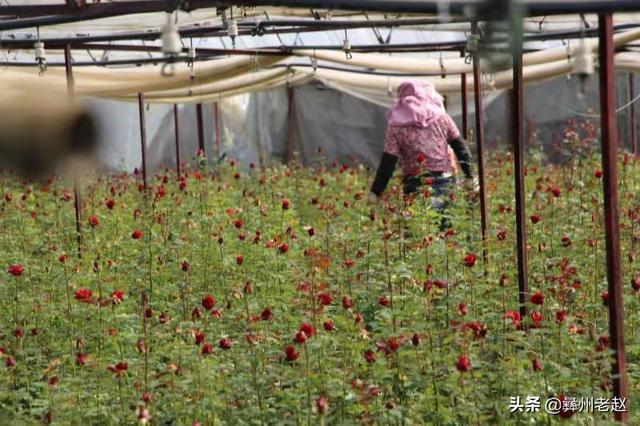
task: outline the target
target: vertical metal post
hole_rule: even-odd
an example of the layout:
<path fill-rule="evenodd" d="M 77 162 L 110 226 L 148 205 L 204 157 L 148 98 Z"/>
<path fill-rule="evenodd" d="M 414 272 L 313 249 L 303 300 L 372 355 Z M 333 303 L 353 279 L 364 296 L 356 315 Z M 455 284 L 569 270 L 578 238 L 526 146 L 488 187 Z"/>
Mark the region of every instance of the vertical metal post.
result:
<path fill-rule="evenodd" d="M 204 154 L 205 147 L 204 138 L 203 115 L 203 107 L 201 103 L 196 104 L 197 119 L 198 141 L 199 150 Z"/>
<path fill-rule="evenodd" d="M 80 259 L 82 256 L 82 234 L 81 215 L 82 199 L 76 172 L 74 168 L 73 174 L 74 190 L 74 203 L 76 227 L 77 250 L 77 254 Z M 67 87 L 69 96 L 73 98 L 74 92 L 74 80 L 72 66 L 71 49 L 69 44 L 66 44 L 64 51 L 65 66 Z"/>
<path fill-rule="evenodd" d="M 144 111 L 144 97 L 143 93 L 138 93 L 139 113 L 140 132 L 141 140 L 142 167 L 143 184 L 146 192 L 147 186 L 147 161 L 146 154 L 147 156 L 146 139 L 145 113 Z"/>
<path fill-rule="evenodd" d="M 637 127 L 635 111 L 635 102 L 632 102 L 635 97 L 635 86 L 634 75 L 632 71 L 629 75 L 629 83 L 630 99 L 631 103 L 630 108 L 630 135 L 632 152 L 637 156 Z"/>
<path fill-rule="evenodd" d="M 624 338 L 624 319 L 620 240 L 618 210 L 618 202 L 617 157 L 618 153 L 617 128 L 615 105 L 614 66 L 613 26 L 611 13 L 600 13 L 599 18 L 600 107 L 601 126 L 604 203 L 606 243 L 607 275 L 609 300 L 608 304 L 609 312 L 609 328 L 611 348 L 614 352 L 612 367 L 613 392 L 615 397 L 627 398 L 627 371 Z M 615 412 L 616 420 L 626 422 L 628 418 L 628 412 Z"/>
<path fill-rule="evenodd" d="M 467 74 L 462 72 L 461 77 L 461 100 L 462 128 L 463 138 L 468 140 L 468 119 L 467 96 Z M 460 55 L 464 58 L 465 54 L 465 50 L 461 50 Z"/>
<path fill-rule="evenodd" d="M 487 247 L 488 227 L 486 192 L 485 178 L 484 145 L 484 128 L 483 124 L 484 118 L 482 92 L 481 80 L 480 63 L 478 52 L 472 52 L 473 68 L 474 104 L 475 114 L 476 140 L 478 168 L 480 208 L 481 222 L 481 232 L 483 244 L 483 259 L 485 266 L 485 273 L 488 259 Z M 472 22 L 472 32 L 477 34 L 477 22 Z"/>
<path fill-rule="evenodd" d="M 218 102 L 215 102 L 214 105 L 215 126 L 216 148 L 216 155 L 219 160 L 221 153 L 221 136 L 220 115 L 219 106 Z"/>
<path fill-rule="evenodd" d="M 527 246 L 525 192 L 524 142 L 523 85 L 522 52 L 523 34 L 522 17 L 512 19 L 511 32 L 513 36 L 512 54 L 513 58 L 513 87 L 511 100 L 512 104 L 512 114 L 511 118 L 514 161 L 516 225 L 517 241 L 518 283 L 519 293 L 520 313 L 523 319 L 527 316 L 528 284 Z"/>
<path fill-rule="evenodd" d="M 288 86 L 288 104 L 287 127 L 286 147 L 284 160 L 287 164 L 293 159 L 293 155 L 295 148 L 296 142 L 295 140 L 297 132 L 295 120 L 295 103 L 294 90 L 292 86 Z"/>
<path fill-rule="evenodd" d="M 173 106 L 174 119 L 175 139 L 176 161 L 176 167 L 177 177 L 180 178 L 181 174 L 181 164 L 180 149 L 179 126 L 178 107 L 176 103 Z"/>

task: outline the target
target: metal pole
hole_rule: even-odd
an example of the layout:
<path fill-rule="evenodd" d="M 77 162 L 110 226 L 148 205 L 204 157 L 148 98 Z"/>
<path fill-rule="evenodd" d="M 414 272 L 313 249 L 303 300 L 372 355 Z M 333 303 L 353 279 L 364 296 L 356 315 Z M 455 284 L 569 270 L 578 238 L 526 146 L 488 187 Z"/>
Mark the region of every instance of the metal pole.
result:
<path fill-rule="evenodd" d="M 288 93 L 288 103 L 287 126 L 287 131 L 286 144 L 285 157 L 284 159 L 287 164 L 292 160 L 293 156 L 294 147 L 295 129 L 295 111 L 294 90 L 292 86 L 287 87 Z"/>
<path fill-rule="evenodd" d="M 221 133 L 220 118 L 220 114 L 218 102 L 215 102 L 214 105 L 215 124 L 216 140 L 216 154 L 218 159 L 220 158 L 221 154 Z"/>
<path fill-rule="evenodd" d="M 181 166 L 180 149 L 179 126 L 178 108 L 177 104 L 174 104 L 173 107 L 174 118 L 175 138 L 176 160 L 176 167 L 177 177 L 180 178 L 181 174 Z"/>
<path fill-rule="evenodd" d="M 630 136 L 632 148 L 632 152 L 637 156 L 637 127 L 635 111 L 635 102 L 632 102 L 630 106 L 630 125 L 631 127 L 630 132 Z M 635 97 L 635 86 L 634 75 L 632 71 L 629 75 L 629 79 L 630 101 L 632 101 Z"/>
<path fill-rule="evenodd" d="M 203 115 L 203 108 L 201 103 L 196 104 L 197 119 L 198 141 L 199 150 L 203 153 L 205 148 L 204 139 Z"/>
<path fill-rule="evenodd" d="M 468 139 L 468 119 L 467 96 L 467 77 L 466 73 L 461 73 L 461 104 L 462 108 L 461 112 L 462 116 L 462 131 L 464 139 Z M 463 58 L 465 55 L 465 51 L 461 50 L 460 54 Z"/>
<path fill-rule="evenodd" d="M 82 258 L 82 236 L 81 213 L 82 202 L 77 175 L 74 167 L 73 175 L 74 189 L 74 203 L 76 226 L 77 252 L 79 258 Z M 68 93 L 71 98 L 74 94 L 74 81 L 72 65 L 71 48 L 69 44 L 66 44 L 64 52 L 66 78 Z"/>
<path fill-rule="evenodd" d="M 619 398 L 627 398 L 627 372 L 624 336 L 623 290 L 622 283 L 621 257 L 618 210 L 619 200 L 618 194 L 617 163 L 618 146 L 615 104 L 614 67 L 613 57 L 614 53 L 612 19 L 612 14 L 599 14 L 599 44 L 601 133 L 604 201 L 606 245 L 607 272 L 608 288 L 609 328 L 611 348 L 614 352 L 612 367 L 613 395 Z M 628 412 L 615 412 L 615 420 L 627 422 L 628 418 Z"/>
<path fill-rule="evenodd" d="M 528 271 L 526 245 L 527 245 L 525 192 L 524 157 L 523 86 L 522 55 L 522 18 L 512 19 L 512 25 L 513 44 L 512 48 L 513 66 L 512 115 L 511 120 L 514 157 L 515 195 L 517 245 L 518 277 L 520 312 L 523 319 L 527 316 L 528 282 Z"/>
<path fill-rule="evenodd" d="M 484 118 L 479 55 L 477 51 L 472 53 L 473 68 L 474 103 L 475 111 L 476 140 L 479 184 L 480 213 L 481 217 L 481 232 L 483 244 L 483 259 L 485 266 L 485 274 L 488 258 L 487 245 L 488 229 L 487 210 L 484 157 L 484 129 L 483 124 Z M 477 34 L 477 21 L 472 22 L 472 32 Z"/>
<path fill-rule="evenodd" d="M 138 93 L 139 113 L 140 132 L 141 140 L 142 167 L 143 183 L 146 192 L 147 186 L 147 161 L 146 154 L 147 156 L 146 139 L 145 114 L 144 109 L 144 97 L 143 93 Z"/>

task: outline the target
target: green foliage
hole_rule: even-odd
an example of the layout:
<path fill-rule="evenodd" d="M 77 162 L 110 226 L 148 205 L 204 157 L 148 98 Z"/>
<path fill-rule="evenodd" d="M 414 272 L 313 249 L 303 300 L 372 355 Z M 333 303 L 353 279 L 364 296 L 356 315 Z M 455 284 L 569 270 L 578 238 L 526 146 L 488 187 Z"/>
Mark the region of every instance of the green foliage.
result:
<path fill-rule="evenodd" d="M 543 219 L 535 225 L 528 220 L 530 293 L 543 292 L 543 305 L 527 304 L 541 319 L 523 318 L 518 327 L 505 313 L 518 310 L 512 170 L 508 154 L 494 155 L 488 163 L 488 264 L 483 263 L 478 200 L 458 188 L 448 213 L 456 235 L 439 232 L 442 216 L 430 209 L 428 194 L 404 201 L 397 186 L 390 189 L 382 203 L 367 205 L 365 194 L 371 176 L 362 169 L 279 167 L 243 172 L 230 164 L 218 165 L 212 173 L 204 163 L 180 180 L 174 175 L 157 176 L 147 194 L 140 193 L 134 176 L 99 176 L 83 189 L 83 258 L 77 258 L 73 203 L 60 181 L 49 184 L 25 183 L 8 174 L 0 175 L 0 245 L 6 267 L 17 262 L 26 268 L 22 276 L 0 275 L 2 367 L 0 371 L 0 419 L 10 424 L 37 424 L 51 416 L 55 424 L 134 424 L 149 415 L 151 424 L 276 424 L 549 424 L 562 420 L 544 413 L 509 413 L 510 396 L 610 397 L 611 359 L 607 341 L 608 321 L 601 294 L 607 290 L 600 179 L 594 176 L 599 159 L 589 151 L 556 166 L 543 166 L 541 155 L 532 156 L 527 175 L 527 217 L 537 213 Z M 628 284 L 638 271 L 635 260 L 638 219 L 637 191 L 638 162 L 621 163 L 621 235 L 624 255 L 626 327 L 631 401 L 638 399 L 638 296 Z M 575 413 L 569 424 L 605 424 L 613 419 L 611 413 Z M 293 341 L 302 323 L 310 323 L 317 331 L 302 344 Z M 216 297 L 215 307 L 208 311 L 202 301 L 207 294 Z M 298 359 L 286 361 L 285 346 L 293 345 Z M 457 369 L 461 355 L 472 363 L 466 372 Z M 478 257 L 474 266 L 465 266 L 464 257 L 471 253 Z M 333 302 L 321 306 L 320 293 L 330 293 Z M 90 289 L 91 297 L 83 301 L 75 292 Z M 319 397 L 327 398 L 328 411 L 319 410 Z M 232 339 L 231 349 L 220 348 L 222 338 Z M 374 352 L 375 362 L 366 362 L 365 351 Z M 344 309 L 342 298 L 349 298 L 354 306 Z M 97 226 L 88 225 L 91 215 L 100 220 Z M 118 289 L 125 293 L 121 302 L 113 295 Z M 333 321 L 333 332 L 323 328 L 326 321 Z M 556 321 L 558 312 L 566 312 L 566 320 Z M 140 239 L 131 238 L 134 230 L 143 231 Z M 206 335 L 200 344 L 195 343 L 197 333 Z M 203 353 L 205 343 L 213 346 L 210 354 Z M 17 365 L 3 367 L 14 356 Z M 533 370 L 534 359 L 543 369 Z M 25 336 L 14 337 L 18 327 Z"/>

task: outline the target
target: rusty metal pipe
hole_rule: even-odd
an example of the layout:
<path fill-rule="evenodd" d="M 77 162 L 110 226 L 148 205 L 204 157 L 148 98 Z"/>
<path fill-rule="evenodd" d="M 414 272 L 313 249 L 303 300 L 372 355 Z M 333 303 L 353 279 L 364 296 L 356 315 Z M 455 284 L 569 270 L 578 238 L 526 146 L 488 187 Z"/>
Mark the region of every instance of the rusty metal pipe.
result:
<path fill-rule="evenodd" d="M 483 260 L 486 268 L 488 260 L 487 242 L 488 234 L 487 202 L 486 197 L 485 169 L 484 152 L 484 117 L 480 68 L 478 52 L 472 52 L 472 58 L 473 62 L 474 94 L 475 124 L 475 135 L 477 154 L 479 185 L 480 213 L 481 219 L 481 233 L 483 245 Z M 472 22 L 472 32 L 477 32 L 477 22 Z"/>
<path fill-rule="evenodd" d="M 618 143 L 615 99 L 614 66 L 613 57 L 614 56 L 612 14 L 599 14 L 600 106 L 602 159 L 605 222 L 607 275 L 608 287 L 609 331 L 611 348 L 614 352 L 612 366 L 613 396 L 620 398 L 628 398 L 627 369 L 624 336 L 624 316 L 619 217 L 618 208 L 619 204 L 617 170 Z M 627 423 L 628 419 L 628 412 L 615 412 L 615 420 Z"/>
<path fill-rule="evenodd" d="M 180 178 L 181 176 L 181 168 L 180 147 L 179 126 L 178 107 L 176 103 L 173 106 L 174 119 L 175 139 L 176 161 L 176 167 L 177 177 Z"/>
<path fill-rule="evenodd" d="M 512 105 L 511 118 L 513 151 L 514 157 L 515 197 L 517 247 L 518 279 L 520 313 L 523 319 L 527 317 L 527 303 L 529 294 L 528 285 L 527 243 L 526 220 L 525 185 L 524 146 L 524 112 L 523 97 L 524 91 L 523 86 L 522 53 L 522 19 L 513 19 L 511 32 L 513 36 L 512 54 L 513 60 L 513 87 L 511 99 Z"/>
<path fill-rule="evenodd" d="M 145 115 L 144 106 L 144 93 L 138 93 L 139 114 L 140 134 L 141 147 L 142 167 L 143 184 L 146 192 L 147 186 L 147 158 L 146 135 Z"/>

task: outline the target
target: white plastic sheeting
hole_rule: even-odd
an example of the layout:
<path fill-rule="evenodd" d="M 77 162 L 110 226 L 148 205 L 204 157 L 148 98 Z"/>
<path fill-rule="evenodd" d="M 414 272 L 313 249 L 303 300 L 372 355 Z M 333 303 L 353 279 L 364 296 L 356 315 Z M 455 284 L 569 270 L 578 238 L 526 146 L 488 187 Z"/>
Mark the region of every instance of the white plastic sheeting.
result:
<path fill-rule="evenodd" d="M 381 96 L 370 98 L 371 93 L 347 92 L 314 82 L 293 88 L 295 107 L 294 121 L 297 129 L 300 159 L 306 164 L 313 164 L 318 158 L 317 149 L 321 147 L 325 158 L 353 164 L 359 162 L 372 166 L 376 165 L 381 153 L 386 122 L 385 115 L 392 97 Z M 239 158 L 245 167 L 250 163 L 264 164 L 285 158 L 289 110 L 287 87 L 232 97 L 219 102 L 222 152 L 231 158 Z M 578 79 L 564 77 L 525 86 L 525 112 L 526 134 L 534 132 L 538 135 L 531 142 L 540 141 L 551 154 L 551 144 L 563 130 L 566 121 L 571 118 L 597 119 L 598 107 L 598 78 L 594 76 L 587 80 L 583 99 L 578 95 L 580 87 Z M 141 163 L 139 125 L 137 104 L 118 101 L 92 100 L 93 108 L 99 113 L 105 165 L 114 170 L 131 171 Z M 149 169 L 154 171 L 161 167 L 175 168 L 175 148 L 173 110 L 171 105 L 152 104 L 146 108 L 148 157 Z M 509 142 L 509 104 L 508 91 L 490 91 L 484 94 L 487 144 L 490 147 Z M 187 161 L 193 158 L 198 147 L 195 106 L 186 105 L 179 108 L 181 147 L 182 158 Z M 212 104 L 204 104 L 205 145 L 208 158 L 215 162 L 215 122 Z M 623 106 L 628 103 L 628 73 L 619 73 L 617 77 L 618 103 Z M 460 95 L 449 95 L 447 99 L 448 110 L 461 128 L 461 112 Z M 621 144 L 629 146 L 628 107 L 619 111 Z M 473 95 L 468 96 L 468 125 L 472 132 L 475 128 Z M 471 140 L 471 149 L 475 150 L 475 143 Z"/>

